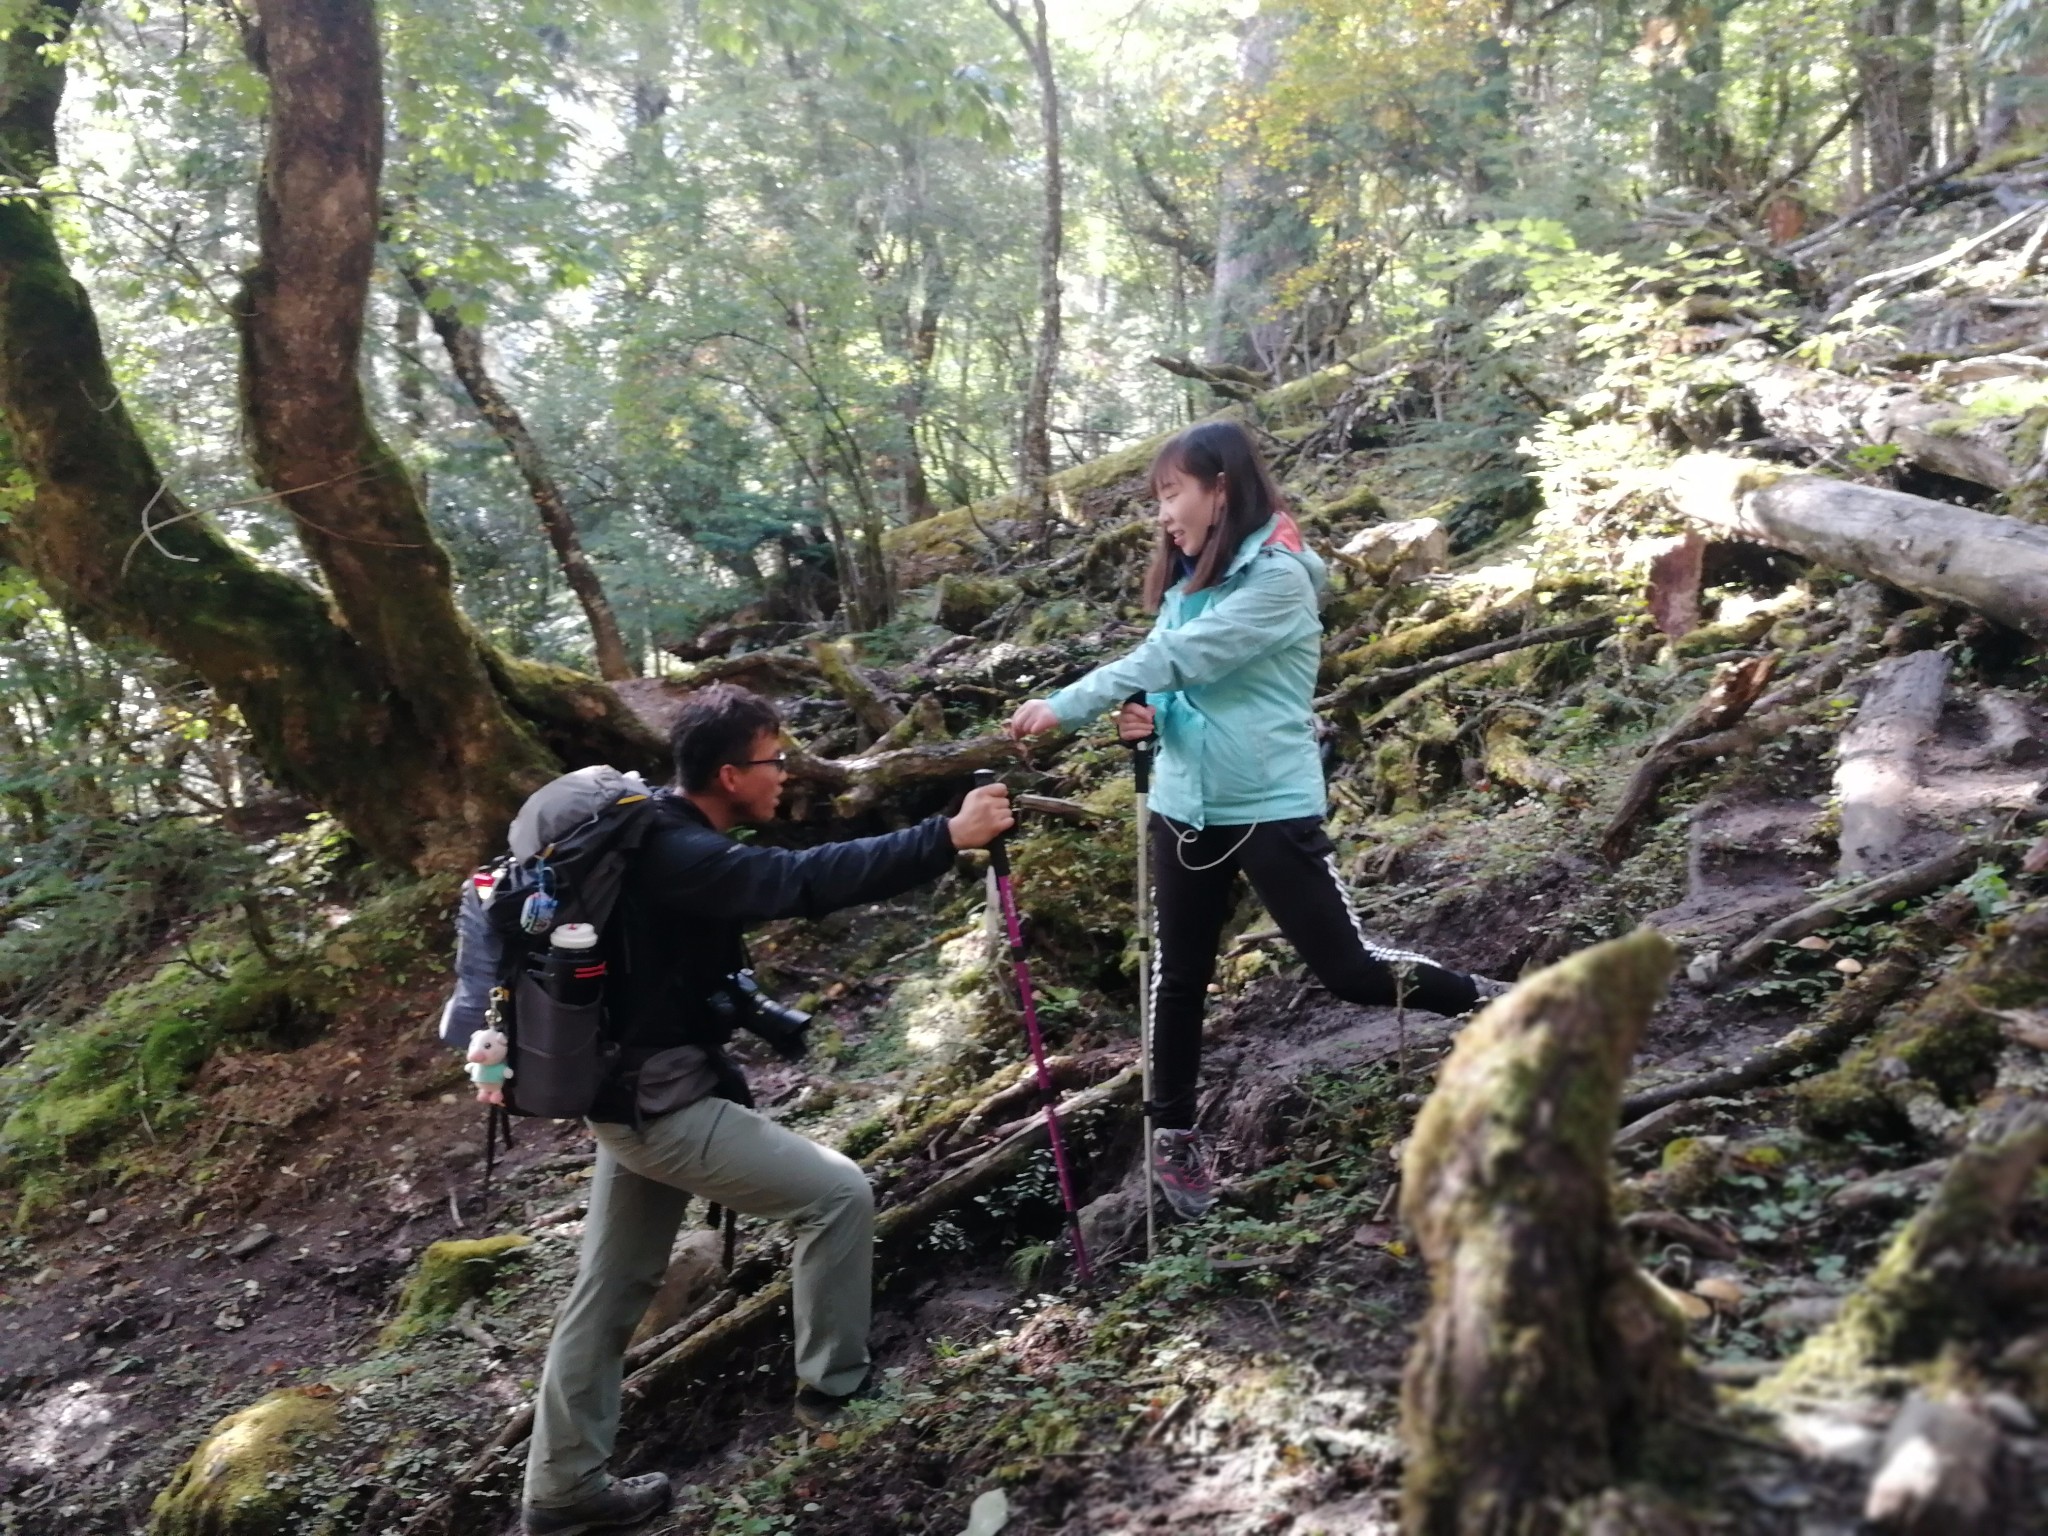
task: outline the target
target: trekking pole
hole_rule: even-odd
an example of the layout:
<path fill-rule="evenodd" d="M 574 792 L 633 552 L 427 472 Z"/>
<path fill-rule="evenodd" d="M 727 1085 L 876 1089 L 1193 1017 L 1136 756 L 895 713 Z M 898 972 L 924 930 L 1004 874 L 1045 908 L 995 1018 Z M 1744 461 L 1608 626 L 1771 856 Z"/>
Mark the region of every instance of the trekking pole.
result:
<path fill-rule="evenodd" d="M 1146 1250 L 1148 1261 L 1156 1256 L 1156 1192 L 1152 1153 L 1153 1131 L 1152 1037 L 1152 944 L 1150 898 L 1148 794 L 1156 733 L 1123 744 L 1131 751 L 1134 777 L 1137 861 L 1136 878 L 1136 941 L 1138 956 L 1143 1141 L 1141 1152 L 1145 1194 Z M 1142 690 L 1131 695 L 1126 704 L 1144 705 L 1146 696 Z"/>
<path fill-rule="evenodd" d="M 1085 1285 L 1094 1279 L 1079 1221 L 1079 1211 L 1056 1102 L 1056 1091 L 1047 1065 L 1010 870 L 1004 834 L 988 846 L 1038 1087 L 1041 1092 L 1050 1142 L 1079 1276 Z M 993 770 L 978 770 L 974 776 L 976 788 L 998 782 Z"/>

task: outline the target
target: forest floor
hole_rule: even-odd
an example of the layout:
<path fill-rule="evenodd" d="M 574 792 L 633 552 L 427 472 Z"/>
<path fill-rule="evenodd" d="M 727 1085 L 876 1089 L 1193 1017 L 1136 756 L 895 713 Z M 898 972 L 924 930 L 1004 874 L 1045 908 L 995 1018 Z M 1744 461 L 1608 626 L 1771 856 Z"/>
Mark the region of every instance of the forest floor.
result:
<path fill-rule="evenodd" d="M 579 1126 L 523 1123 L 483 1209 L 483 1125 L 456 1060 L 432 1039 L 448 944 L 440 892 L 400 889 L 335 913 L 319 1016 L 224 1039 L 178 1089 L 176 1126 L 139 1108 L 56 1150 L 23 1187 L 15 1235 L 0 1240 L 0 1530 L 9 1536 L 510 1530 L 520 1451 L 471 1464 L 528 1401 L 579 1240 L 591 1142 Z M 1102 1276 L 1085 1288 L 1065 1269 L 1049 1158 L 1041 1153 L 886 1249 L 874 1342 L 886 1389 L 826 1435 L 794 1428 L 787 1342 L 743 1343 L 629 1409 L 618 1470 L 669 1470 L 684 1492 L 651 1533 L 990 1536 L 1171 1528 L 1229 1536 L 1395 1531 L 1400 1374 L 1429 1285 L 1395 1205 L 1400 1153 L 1455 1023 L 1341 1004 L 1314 987 L 1247 901 L 1226 938 L 1204 1071 L 1203 1120 L 1221 1139 L 1225 1198 L 1206 1222 L 1163 1228 L 1158 1257 L 1143 1259 L 1128 1111 L 1075 1116 L 1070 1128 Z M 1389 583 L 1339 563 L 1330 683 L 1575 616 L 1612 620 L 1612 633 L 1511 652 L 1336 710 L 1332 832 L 1369 933 L 1508 979 L 1647 922 L 1673 937 L 1683 962 L 1636 1058 L 1631 1090 L 1733 1063 L 1828 1013 L 1943 896 L 1938 889 L 1846 913 L 1732 978 L 1715 966 L 1773 920 L 1841 888 L 1837 741 L 1879 661 L 1939 650 L 1952 669 L 1911 787 L 1917 838 L 1981 849 L 1982 862 L 1945 882 L 1964 902 L 1887 1019 L 1985 948 L 1984 936 L 2048 889 L 2018 858 L 2045 794 L 2040 653 L 1968 615 L 1739 549 L 1706 575 L 1704 628 L 1668 639 L 1644 615 L 1641 551 L 1600 569 L 1594 551 L 1671 531 L 1597 496 L 1513 525 L 1443 569 Z M 1691 1511 L 1664 1530 L 1851 1536 L 1907 1374 L 1780 1400 L 1750 1390 L 1829 1324 L 1929 1192 L 1986 1092 L 2040 1094 L 2048 1025 L 1976 1047 L 1933 1104 L 1829 1126 L 1814 1106 L 1828 1062 L 1722 1096 L 1698 1096 L 1626 1130 L 1615 1154 L 1616 1203 L 1640 1261 L 1678 1306 L 1721 1408 L 1656 1480 Z M 885 1213 L 1015 1133 L 1022 1034 L 983 933 L 983 887 L 966 867 L 926 894 L 811 924 L 776 924 L 755 946 L 764 982 L 821 1013 L 811 1060 L 750 1062 L 761 1104 L 807 1134 L 869 1159 Z M 910 532 L 908 617 L 853 652 L 886 696 L 930 704 L 955 740 L 1130 643 L 1136 487 L 1127 466 L 1084 487 L 1049 559 L 1026 559 L 1024 527 L 997 519 L 1004 559 L 958 514 Z M 1013 787 L 1079 803 L 1086 823 L 1031 815 L 1013 849 L 1051 1043 L 1075 1083 L 1104 1084 L 1134 1056 L 1128 760 L 1099 728 L 1007 775 Z M 1942 1357 L 1944 1378 L 1995 1420 L 2006 1531 L 2047 1530 L 2045 1321 L 2024 1297 Z M 1616 839 L 1607 824 L 1646 748 L 1732 666 L 1770 657 L 1781 679 L 1822 673 L 1842 664 L 1786 724 L 1672 775 L 1654 807 Z M 1343 446 L 1293 475 L 1312 538 L 1331 547 L 1427 499 L 1345 500 L 1351 486 L 1404 484 L 1385 453 Z M 870 738 L 789 647 L 717 658 L 698 674 L 782 680 L 794 732 L 818 756 L 852 755 Z M 433 1316 L 402 1302 L 430 1244 L 494 1233 L 531 1240 L 487 1255 L 467 1301 Z M 712 1241 L 686 1241 L 663 1320 L 685 1316 L 721 1283 Z M 212 986 L 183 932 L 121 983 Z M 744 1222 L 733 1290 L 756 1294 L 779 1270 L 776 1233 Z M 31 1058 L 9 1087 L 12 1125 L 58 1080 Z M 212 1440 L 217 1421 L 262 1401 L 304 1416 Z M 943 784 L 854 818 L 855 831 L 940 807 Z M 2027 1204 L 2010 1237 L 2039 1274 L 2044 1215 Z M 799 783 L 792 837 L 818 836 L 829 807 Z M 209 1479 L 245 1490 L 240 1512 L 197 1517 Z M 951 599 L 979 609 L 949 632 L 931 621 Z M 635 703 L 657 716 L 667 688 L 641 684 Z M 179 1500 L 158 1500 L 205 1441 Z M 964 1097 L 1008 1109 L 945 1118 Z"/>

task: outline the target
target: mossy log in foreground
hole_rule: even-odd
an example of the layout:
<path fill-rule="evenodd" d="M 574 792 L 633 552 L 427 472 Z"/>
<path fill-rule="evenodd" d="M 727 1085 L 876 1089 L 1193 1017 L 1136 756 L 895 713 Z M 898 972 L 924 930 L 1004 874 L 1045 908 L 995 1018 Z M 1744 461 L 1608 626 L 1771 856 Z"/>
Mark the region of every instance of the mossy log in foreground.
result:
<path fill-rule="evenodd" d="M 275 1392 L 218 1422 L 155 1501 L 151 1513 L 150 1536 L 299 1536 L 329 1530 L 329 1525 L 299 1508 L 304 1481 L 294 1471 L 300 1449 L 335 1432 L 338 1394 L 333 1387 L 318 1385 Z"/>
<path fill-rule="evenodd" d="M 1684 1321 L 1635 1265 L 1610 1203 L 1609 1159 L 1622 1083 L 1646 1020 L 1663 993 L 1674 953 L 1662 935 L 1648 930 L 1584 951 L 1531 978 L 1483 1012 L 1462 1035 L 1418 1121 L 1403 1163 L 1402 1212 L 1430 1269 L 1432 1297 L 1404 1378 L 1402 1417 L 1405 1451 L 1403 1530 L 1413 1536 L 1545 1536 L 1563 1530 L 1566 1508 L 1640 1466 L 1648 1437 L 1679 1408 L 1704 1406 L 1704 1388 L 1683 1359 Z"/>

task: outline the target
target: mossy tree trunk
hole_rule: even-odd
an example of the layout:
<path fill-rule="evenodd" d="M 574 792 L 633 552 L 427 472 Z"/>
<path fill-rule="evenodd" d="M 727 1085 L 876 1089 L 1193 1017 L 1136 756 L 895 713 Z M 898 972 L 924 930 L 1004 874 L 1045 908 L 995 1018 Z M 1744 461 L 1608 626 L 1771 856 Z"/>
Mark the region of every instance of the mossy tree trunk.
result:
<path fill-rule="evenodd" d="M 1407 1368 L 1403 1391 L 1404 1529 L 1411 1536 L 1545 1536 L 1560 1529 L 1565 1508 L 1635 1468 L 1647 1437 L 1676 1410 L 1704 1402 L 1703 1390 L 1683 1362 L 1683 1321 L 1635 1266 L 1610 1204 L 1609 1157 L 1621 1086 L 1645 1021 L 1662 994 L 1674 953 L 1663 937 L 1647 930 L 1578 954 L 1528 980 L 1483 1012 L 1461 1037 L 1417 1123 L 1403 1162 L 1402 1211 L 1431 1270 L 1432 1300 Z"/>
<path fill-rule="evenodd" d="M 0 522 L 0 551 L 30 571 L 66 612 L 93 627 L 125 632 L 191 667 L 241 713 L 269 770 L 334 813 L 374 855 L 423 868 L 467 859 L 497 838 L 521 794 L 553 769 L 555 751 L 646 758 L 653 742 L 615 699 L 588 679 L 497 658 L 454 607 L 446 557 L 432 538 L 407 475 L 370 429 L 355 372 L 375 226 L 382 116 L 375 34 L 368 0 L 318 6 L 283 0 L 262 10 L 262 35 L 272 76 L 272 135 L 261 202 L 262 256 L 248 283 L 244 404 L 259 476 L 285 500 L 328 584 L 328 592 L 253 562 L 178 498 L 161 475 L 114 385 L 89 297 L 69 273 L 44 203 L 27 197 L 0 202 L 0 420 L 29 485 Z M 62 67 L 42 50 L 68 33 L 78 0 L 58 0 L 0 43 L 0 155 L 14 180 L 34 180 L 54 166 Z"/>

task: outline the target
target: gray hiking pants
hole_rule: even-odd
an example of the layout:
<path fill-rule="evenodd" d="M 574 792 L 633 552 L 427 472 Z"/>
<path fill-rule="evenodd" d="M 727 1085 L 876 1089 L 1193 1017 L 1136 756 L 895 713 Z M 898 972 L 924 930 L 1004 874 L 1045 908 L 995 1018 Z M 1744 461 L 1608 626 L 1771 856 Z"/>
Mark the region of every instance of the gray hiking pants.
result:
<path fill-rule="evenodd" d="M 836 1396 L 854 1391 L 866 1373 L 872 1296 L 873 1196 L 865 1175 L 851 1160 L 736 1104 L 708 1099 L 645 1122 L 640 1131 L 623 1124 L 591 1123 L 599 1145 L 577 1277 L 557 1317 L 537 1398 L 524 1490 L 526 1504 L 547 1508 L 572 1504 L 604 1488 L 619 1422 L 623 1358 L 628 1340 L 660 1285 L 688 1197 L 697 1195 L 745 1215 L 788 1220 L 796 1234 L 792 1279 L 796 1374 L 802 1382 Z"/>

